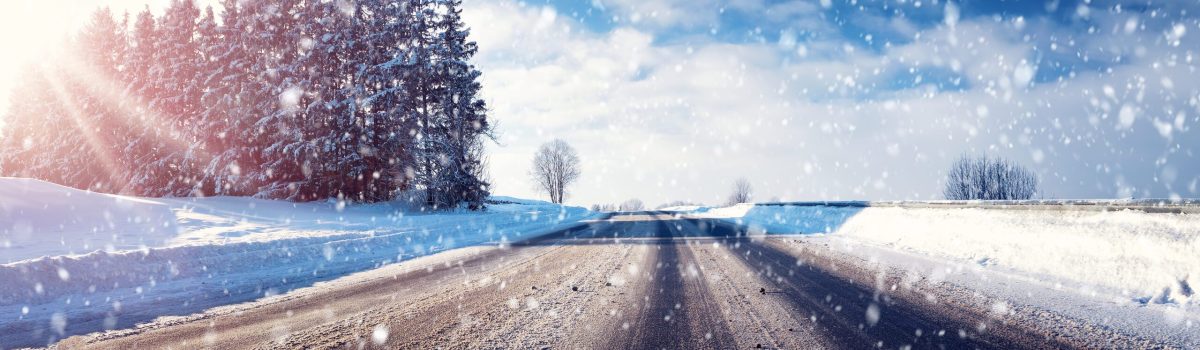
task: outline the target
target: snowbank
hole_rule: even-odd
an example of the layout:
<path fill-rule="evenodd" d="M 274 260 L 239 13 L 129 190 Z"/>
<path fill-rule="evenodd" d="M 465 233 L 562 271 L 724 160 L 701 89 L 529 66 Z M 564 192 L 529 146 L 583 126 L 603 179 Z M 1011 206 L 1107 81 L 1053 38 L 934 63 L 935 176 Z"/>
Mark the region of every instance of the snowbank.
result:
<path fill-rule="evenodd" d="M 177 234 L 176 220 L 170 207 L 161 201 L 88 192 L 33 179 L 0 177 L 0 264 L 48 255 L 83 253 L 99 249 L 112 251 L 134 249 L 144 246 L 163 245 Z"/>
<path fill-rule="evenodd" d="M 1149 213 L 1139 210 L 1073 210 L 1065 206 L 1058 209 L 1025 210 L 988 208 L 984 205 L 956 207 L 908 207 L 893 203 L 881 207 L 860 201 L 828 205 L 763 205 L 714 209 L 697 216 L 723 218 L 777 234 L 800 233 L 825 233 L 924 254 L 968 261 L 984 266 L 998 266 L 1043 277 L 1051 281 L 1058 280 L 1093 286 L 1098 290 L 1127 297 L 1142 303 L 1200 305 L 1196 290 L 1200 283 L 1200 214 L 1174 213 Z"/>
<path fill-rule="evenodd" d="M 712 208 L 710 207 L 701 207 L 692 211 L 692 214 L 701 215 L 708 218 L 727 218 L 731 219 L 744 217 L 749 211 L 755 207 L 755 204 L 743 203 L 725 207 Z"/>
<path fill-rule="evenodd" d="M 472 220 L 467 217 L 450 224 L 399 228 L 394 231 L 343 234 L 239 243 L 190 245 L 115 252 L 99 251 L 83 255 L 44 257 L 0 266 L 0 305 L 47 303 L 64 296 L 85 295 L 108 291 L 141 287 L 146 292 L 160 292 L 165 288 L 158 285 L 165 282 L 197 279 L 198 283 L 206 280 L 219 287 L 221 293 L 236 293 L 248 290 L 260 291 L 288 284 L 270 281 L 302 280 L 343 274 L 438 251 L 470 245 L 519 239 L 523 236 L 567 220 L 580 218 L 579 214 L 558 217 L 563 213 L 532 211 L 533 215 L 506 213 L 504 220 L 489 214 L 491 220 Z M 195 286 L 180 285 L 188 290 Z"/>
<path fill-rule="evenodd" d="M 877 271 L 888 271 L 891 276 L 900 278 L 897 284 L 902 289 L 935 296 L 935 300 L 967 297 L 982 305 L 989 304 L 993 316 L 1016 322 L 1033 322 L 1043 328 L 1066 334 L 1078 332 L 1073 326 L 1081 323 L 1066 320 L 1085 320 L 1090 323 L 1164 345 L 1187 349 L 1200 349 L 1200 332 L 1195 331 L 1200 322 L 1200 310 L 1188 310 L 1188 305 L 1145 305 L 1116 294 L 1095 294 L 1088 286 L 1066 281 L 1049 283 L 1034 276 L 995 265 L 983 266 L 973 261 L 950 259 L 891 248 L 840 235 L 818 234 L 782 240 L 783 246 L 795 245 L 793 249 L 812 249 L 822 255 L 853 257 L 841 263 Z M 947 282 L 956 288 L 922 288 Z M 875 288 L 890 288 L 885 284 L 876 284 Z"/>
<path fill-rule="evenodd" d="M 696 205 L 681 205 L 677 206 L 672 206 L 655 209 L 659 211 L 676 212 L 693 212 L 698 210 L 702 208 L 702 206 Z"/>
<path fill-rule="evenodd" d="M 447 249 L 492 242 L 516 241 L 597 215 L 585 209 L 511 198 L 494 198 L 486 212 L 407 213 L 400 202 L 359 205 L 331 202 L 301 203 L 229 197 L 164 199 L 147 199 L 106 195 L 76 190 L 34 180 L 0 178 L 0 229 L 10 243 L 0 254 L 8 263 L 0 265 L 0 317 L 10 320 L 0 324 L 0 347 L 42 345 L 67 335 L 131 326 L 158 316 L 190 314 L 214 306 L 240 302 L 308 286 L 316 282 Z"/>

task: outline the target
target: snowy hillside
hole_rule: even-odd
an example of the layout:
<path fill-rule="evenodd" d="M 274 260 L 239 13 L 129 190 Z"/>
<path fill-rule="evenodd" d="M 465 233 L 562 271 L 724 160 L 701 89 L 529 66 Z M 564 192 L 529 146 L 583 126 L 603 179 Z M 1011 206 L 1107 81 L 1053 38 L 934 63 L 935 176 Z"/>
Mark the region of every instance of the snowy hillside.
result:
<path fill-rule="evenodd" d="M 0 178 L 0 238 L 6 243 L 0 254 L 6 264 L 0 265 L 0 314 L 19 320 L 4 327 L 46 327 L 47 338 L 129 326 L 162 315 L 182 315 L 221 305 L 280 293 L 350 273 L 443 250 L 482 243 L 512 241 L 596 215 L 582 208 L 559 206 L 542 202 L 496 197 L 486 212 L 407 213 L 399 202 L 356 205 L 334 202 L 299 203 L 231 197 L 168 199 L 149 199 L 117 196 L 81 191 L 35 180 Z M 89 314 L 105 320 L 102 324 L 72 324 L 72 320 Z M 0 345 L 10 341 L 0 334 Z"/>
<path fill-rule="evenodd" d="M 170 206 L 163 201 L 101 194 L 82 191 L 37 180 L 21 178 L 0 178 L 0 264 L 47 255 L 60 255 L 87 252 L 100 249 L 112 251 L 137 249 L 142 246 L 163 246 L 177 234 L 177 223 Z"/>

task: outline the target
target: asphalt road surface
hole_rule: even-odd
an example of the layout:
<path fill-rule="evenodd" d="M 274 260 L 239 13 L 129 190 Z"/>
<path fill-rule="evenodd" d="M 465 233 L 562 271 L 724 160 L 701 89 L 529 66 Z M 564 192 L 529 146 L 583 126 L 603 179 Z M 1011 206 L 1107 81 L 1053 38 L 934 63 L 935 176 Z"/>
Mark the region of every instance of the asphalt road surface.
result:
<path fill-rule="evenodd" d="M 59 348 L 144 349 L 241 348 L 516 348 L 690 349 L 821 348 L 1037 348 L 1136 347 L 1152 345 L 1082 324 L 1055 328 L 1039 326 L 1047 321 L 1069 325 L 1073 322 L 1042 314 L 1027 317 L 992 314 L 989 302 L 968 291 L 904 285 L 896 288 L 901 277 L 849 263 L 831 252 L 783 238 L 758 236 L 736 226 L 711 220 L 680 218 L 663 212 L 621 214 L 510 245 L 466 248 L 395 264 L 268 300 L 225 307 L 190 317 L 162 320 L 136 329 L 73 337 L 55 345 Z"/>

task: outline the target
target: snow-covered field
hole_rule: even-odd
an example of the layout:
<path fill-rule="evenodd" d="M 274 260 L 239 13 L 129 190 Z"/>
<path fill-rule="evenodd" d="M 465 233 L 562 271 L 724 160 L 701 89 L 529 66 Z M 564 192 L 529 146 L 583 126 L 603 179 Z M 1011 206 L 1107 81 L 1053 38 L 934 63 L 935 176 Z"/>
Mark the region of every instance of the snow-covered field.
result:
<path fill-rule="evenodd" d="M 810 203 L 799 205 L 763 205 L 743 204 L 721 208 L 704 208 L 691 212 L 691 216 L 723 219 L 750 226 L 751 230 L 774 234 L 815 234 L 868 260 L 895 266 L 919 266 L 913 269 L 926 278 L 943 281 L 949 273 L 926 263 L 917 265 L 903 254 L 882 254 L 889 249 L 945 262 L 937 266 L 959 266 L 953 271 L 975 271 L 976 281 L 984 273 L 999 273 L 1048 290 L 1064 290 L 1074 292 L 1078 299 L 1048 304 L 1071 311 L 1092 310 L 1102 318 L 1122 317 L 1120 312 L 1098 312 L 1099 309 L 1149 309 L 1162 316 L 1155 319 L 1140 317 L 1139 323 L 1192 331 L 1200 317 L 1200 297 L 1196 293 L 1200 278 L 1200 215 L 1191 204 L 1176 205 L 1175 210 L 1153 213 L 1124 207 L 1136 207 L 1145 203 L 1124 204 L 1104 202 L 1044 205 L 1034 210 L 1012 206 L 1006 209 L 977 203 L 933 203 L 872 203 L 836 202 L 825 205 Z M 1025 294 L 1028 299 L 1046 301 L 1035 288 L 1021 288 L 1019 293 L 1011 292 L 1011 283 L 988 286 L 977 282 L 973 287 L 982 290 L 1007 290 L 1010 296 Z M 1105 206 L 1116 206 L 1116 210 L 1095 210 Z"/>
<path fill-rule="evenodd" d="M 1185 213 L 1149 213 L 1138 210 L 1097 211 L 1093 210 L 1012 210 L 978 207 L 946 207 L 843 205 L 741 205 L 712 209 L 695 215 L 733 220 L 772 234 L 805 233 L 825 233 L 883 246 L 970 262 L 985 266 L 997 266 L 1088 285 L 1108 293 L 1116 293 L 1142 303 L 1200 305 L 1195 289 L 1200 282 L 1200 215 Z"/>
<path fill-rule="evenodd" d="M 945 293 L 940 298 L 954 298 L 961 302 L 986 300 L 993 315 L 1001 318 L 1028 319 L 1030 314 L 1039 314 L 1043 310 L 1066 317 L 1044 317 L 1039 323 L 1041 327 L 1049 329 L 1068 328 L 1078 320 L 1105 327 L 1105 331 L 1113 331 L 1186 348 L 1200 348 L 1200 310 L 1193 306 L 1174 304 L 1145 304 L 1120 295 L 1101 293 L 1088 285 L 1049 276 L 1032 274 L 1001 266 L 979 264 L 973 261 L 950 259 L 944 257 L 897 249 L 849 237 L 829 234 L 795 236 L 786 240 L 797 249 L 813 249 L 818 246 L 817 251 L 844 254 L 855 258 L 847 264 L 864 266 L 878 271 L 889 270 L 902 277 L 900 287 L 910 291 L 914 286 L 926 286 L 949 284 L 952 288 L 930 288 Z M 876 288 L 892 288 L 885 285 Z"/>
<path fill-rule="evenodd" d="M 111 251 L 137 249 L 143 246 L 164 246 L 177 235 L 180 228 L 170 205 L 162 201 L 85 192 L 32 179 L 14 178 L 0 178 L 0 264 L 40 257 L 84 253 L 99 249 Z"/>
<path fill-rule="evenodd" d="M 229 197 L 161 199 L 124 197 L 82 191 L 31 179 L 0 178 L 0 297 L 0 318 L 6 322 L 50 325 L 46 329 L 31 327 L 30 332 L 43 332 L 46 340 L 69 334 L 130 326 L 163 315 L 183 315 L 215 306 L 272 295 L 351 273 L 451 248 L 491 242 L 500 243 L 543 232 L 597 215 L 584 209 L 496 196 L 486 212 L 439 212 L 435 214 L 412 212 L 399 203 L 356 205 L 333 202 L 300 203 Z M 72 324 L 72 320 L 94 318 L 103 318 L 100 324 Z"/>

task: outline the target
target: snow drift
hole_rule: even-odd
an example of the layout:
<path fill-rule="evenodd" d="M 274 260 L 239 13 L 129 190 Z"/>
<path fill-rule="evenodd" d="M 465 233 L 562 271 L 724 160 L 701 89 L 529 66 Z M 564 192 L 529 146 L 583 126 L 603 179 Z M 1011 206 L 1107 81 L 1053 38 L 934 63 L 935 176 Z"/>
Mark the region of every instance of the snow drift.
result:
<path fill-rule="evenodd" d="M 0 177 L 0 262 L 9 262 L 47 255 L 82 253 L 98 249 L 113 250 L 136 249 L 141 246 L 162 245 L 176 234 L 176 221 L 170 206 L 155 200 L 88 192 L 33 179 Z"/>
<path fill-rule="evenodd" d="M 586 209 L 497 196 L 485 212 L 411 212 L 402 202 L 357 205 L 335 202 L 298 203 L 234 197 L 155 199 L 116 196 L 76 190 L 36 180 L 0 178 L 0 237 L 9 243 L 0 253 L 9 263 L 0 264 L 0 314 L 11 320 L 0 324 L 0 347 L 44 345 L 64 336 L 129 326 L 163 315 L 185 315 L 213 307 L 281 293 L 346 274 L 462 246 L 516 241 L 596 215 Z"/>
<path fill-rule="evenodd" d="M 971 203 L 944 206 L 919 204 L 848 202 L 832 202 L 795 205 L 743 205 L 714 209 L 694 215 L 731 220 L 774 234 L 825 233 L 924 254 L 967 261 L 986 266 L 997 266 L 1042 277 L 1052 283 L 1063 282 L 1091 286 L 1101 291 L 1124 296 L 1141 303 L 1200 305 L 1196 290 L 1200 283 L 1200 214 L 1196 214 L 1194 204 L 1184 205 L 1181 213 L 1153 213 L 1155 207 L 1144 210 L 1131 206 L 1114 206 L 1109 202 L 1042 204 L 1038 210 L 1021 209 L 1019 204 L 1008 206 Z"/>

